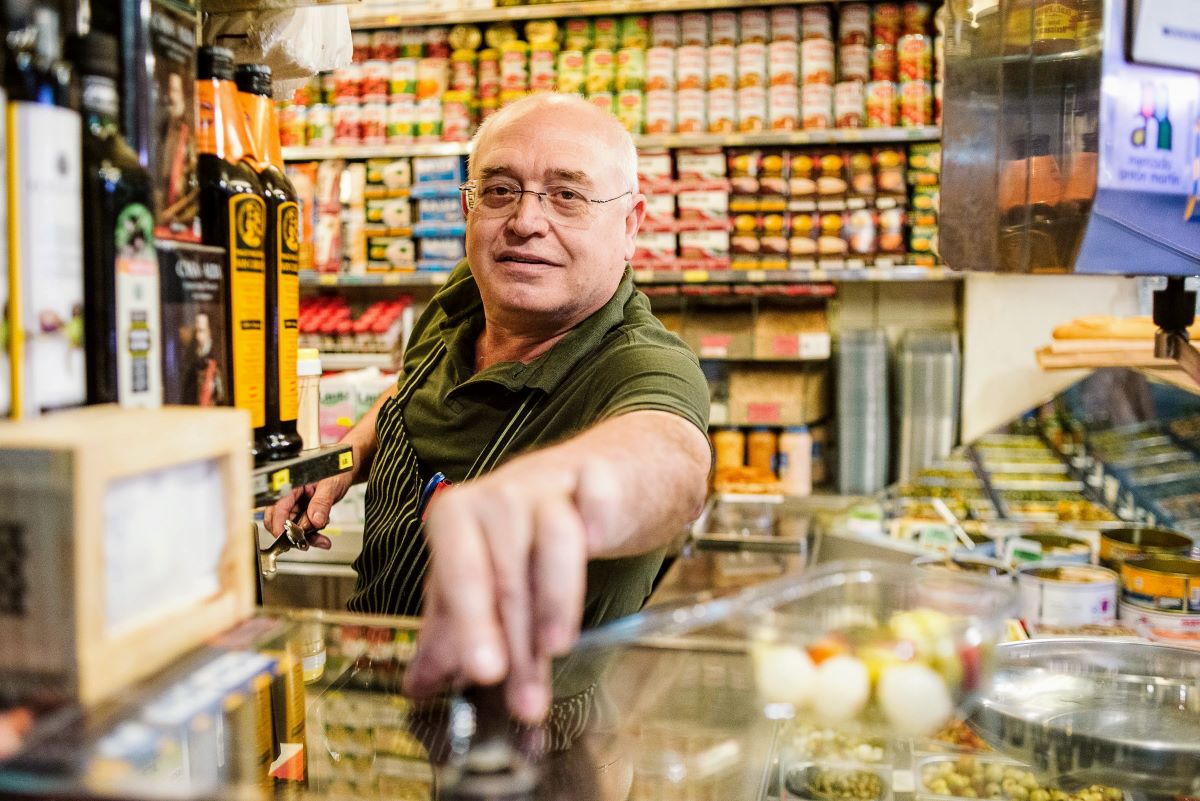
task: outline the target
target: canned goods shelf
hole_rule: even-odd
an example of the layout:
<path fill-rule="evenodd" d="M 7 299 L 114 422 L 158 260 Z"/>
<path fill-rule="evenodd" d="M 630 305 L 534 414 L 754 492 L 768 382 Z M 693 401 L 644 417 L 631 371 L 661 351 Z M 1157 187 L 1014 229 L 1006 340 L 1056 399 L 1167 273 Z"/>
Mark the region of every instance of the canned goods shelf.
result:
<path fill-rule="evenodd" d="M 198 4 L 200 10 L 206 13 L 230 13 L 248 11 L 261 11 L 284 10 L 314 6 L 337 5 L 356 5 L 362 0 L 201 0 Z"/>
<path fill-rule="evenodd" d="M 253 469 L 253 487 L 256 507 L 266 506 L 293 489 L 353 469 L 354 463 L 350 445 L 334 445 L 305 451 L 293 459 L 270 463 Z"/>
<path fill-rule="evenodd" d="M 439 286 L 445 283 L 449 273 L 442 271 L 404 271 L 358 274 L 300 271 L 300 282 L 302 286 L 349 287 L 398 287 Z"/>
<path fill-rule="evenodd" d="M 374 15 L 354 15 L 351 20 L 351 29 L 364 30 L 380 28 L 446 25 L 450 19 L 457 23 L 530 20 L 584 16 L 599 16 L 706 10 L 723 10 L 731 7 L 726 0 L 580 0 L 576 2 L 558 2 L 543 4 L 481 8 L 466 8 L 428 13 L 398 13 Z M 826 2 L 837 4 L 840 0 L 757 0 L 755 6 L 801 5 Z"/>
<path fill-rule="evenodd" d="M 333 371 L 362 369 L 374 367 L 384 370 L 390 370 L 395 369 L 395 358 L 389 353 L 321 352 L 321 359 L 322 369 Z"/>
<path fill-rule="evenodd" d="M 710 134 L 672 134 L 657 136 L 634 136 L 635 142 L 641 150 L 722 147 L 768 147 L 843 144 L 866 144 L 929 141 L 939 140 L 942 131 L 936 126 L 908 128 L 863 128 L 816 130 L 766 131 L 750 133 Z M 470 151 L 470 142 L 432 142 L 392 145 L 368 146 L 362 145 L 295 147 L 283 148 L 285 161 L 309 161 L 331 159 L 399 158 L 417 156 L 467 155 Z"/>

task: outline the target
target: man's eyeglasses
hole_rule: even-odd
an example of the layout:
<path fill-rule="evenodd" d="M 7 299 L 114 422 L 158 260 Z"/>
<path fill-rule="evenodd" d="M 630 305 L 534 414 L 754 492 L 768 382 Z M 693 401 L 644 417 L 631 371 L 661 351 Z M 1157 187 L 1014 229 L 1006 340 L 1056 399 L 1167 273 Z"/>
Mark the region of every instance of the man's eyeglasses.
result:
<path fill-rule="evenodd" d="M 481 181 L 470 180 L 459 186 L 466 212 L 489 218 L 508 217 L 516 211 L 525 195 L 532 195 L 538 198 L 544 215 L 552 222 L 568 227 L 583 228 L 589 227 L 599 207 L 633 193 L 628 190 L 612 198 L 601 200 L 587 198 L 577 190 L 566 186 L 547 186 L 544 191 L 523 189 L 519 184 L 509 181 Z"/>

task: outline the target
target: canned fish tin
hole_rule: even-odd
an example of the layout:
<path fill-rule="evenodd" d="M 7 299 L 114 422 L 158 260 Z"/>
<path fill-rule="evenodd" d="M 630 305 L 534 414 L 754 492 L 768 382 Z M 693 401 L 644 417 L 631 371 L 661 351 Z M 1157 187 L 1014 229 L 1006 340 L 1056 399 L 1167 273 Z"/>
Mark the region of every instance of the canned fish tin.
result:
<path fill-rule="evenodd" d="M 1188 613 L 1200 613 L 1200 560 L 1179 556 L 1142 556 L 1126 559 L 1120 568 L 1123 587 L 1123 600 L 1136 605 L 1149 607 L 1161 612 Z"/>
<path fill-rule="evenodd" d="M 1154 556 L 1167 555 L 1187 556 L 1195 544 L 1192 539 L 1186 535 L 1169 529 L 1146 527 L 1131 527 L 1105 530 L 1101 531 L 1099 557 L 1101 565 L 1117 571 L 1126 559 L 1144 555 Z"/>
<path fill-rule="evenodd" d="M 1005 555 L 1008 562 L 1014 564 L 1044 561 L 1053 561 L 1057 563 L 1066 563 L 1089 564 L 1092 556 L 1092 546 L 1087 540 L 1059 534 L 1034 532 L 1011 537 L 1005 542 Z"/>
<path fill-rule="evenodd" d="M 951 555 L 933 554 L 916 558 L 912 564 L 921 569 L 971 573 L 987 577 L 1008 580 L 1013 578 L 1013 571 L 1004 563 L 994 559 L 962 553 Z"/>
<path fill-rule="evenodd" d="M 1116 618 L 1118 577 L 1114 572 L 1105 568 L 1090 565 L 1038 563 L 1022 568 L 1017 576 L 1021 619 L 1034 625 L 1073 626 L 1111 622 Z"/>
<path fill-rule="evenodd" d="M 1119 616 L 1122 623 L 1135 631 L 1141 636 L 1157 642 L 1195 647 L 1200 646 L 1200 614 L 1187 614 L 1175 612 L 1165 612 L 1122 601 L 1119 605 Z"/>

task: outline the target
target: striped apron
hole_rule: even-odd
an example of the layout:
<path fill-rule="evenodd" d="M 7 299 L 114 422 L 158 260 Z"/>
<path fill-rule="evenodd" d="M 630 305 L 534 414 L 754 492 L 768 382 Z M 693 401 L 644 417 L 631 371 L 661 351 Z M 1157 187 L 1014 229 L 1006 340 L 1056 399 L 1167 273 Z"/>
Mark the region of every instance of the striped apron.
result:
<path fill-rule="evenodd" d="M 424 579 L 429 559 L 419 507 L 423 487 L 418 462 L 405 429 L 403 411 L 411 397 L 446 352 L 445 342 L 440 342 L 405 380 L 398 393 L 380 407 L 377 419 L 378 448 L 368 479 L 363 549 L 353 565 L 359 576 L 347 607 L 352 611 L 373 614 L 420 616 L 422 608 Z M 568 748 L 587 726 L 595 690 L 594 686 L 574 695 L 555 700 L 543 729 L 546 750 L 553 752 Z M 491 470 L 534 412 L 541 390 L 527 390 L 527 395 L 480 454 L 463 480 L 470 480 Z"/>

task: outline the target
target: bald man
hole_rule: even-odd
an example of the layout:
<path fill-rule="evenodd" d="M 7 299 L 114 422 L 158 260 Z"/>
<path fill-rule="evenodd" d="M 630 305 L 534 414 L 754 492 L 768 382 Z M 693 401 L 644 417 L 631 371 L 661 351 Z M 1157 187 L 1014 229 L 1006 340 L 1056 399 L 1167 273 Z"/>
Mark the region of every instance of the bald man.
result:
<path fill-rule="evenodd" d="M 351 610 L 374 613 L 424 615 L 417 655 L 406 676 L 406 690 L 423 696 L 455 683 L 492 685 L 504 681 L 509 708 L 521 720 L 539 722 L 550 708 L 550 661 L 571 648 L 581 630 L 633 612 L 644 603 L 663 558 L 663 546 L 702 509 L 711 457 L 707 439 L 708 389 L 694 354 L 652 316 L 646 297 L 634 288 L 629 267 L 646 204 L 638 188 L 635 144 L 613 116 L 574 96 L 536 95 L 507 106 L 479 127 L 461 194 L 466 217 L 466 260 L 456 267 L 414 328 L 400 381 L 345 438 L 354 448 L 356 471 L 298 491 L 266 512 L 267 527 L 278 536 L 286 518 L 318 530 L 353 481 L 367 480 L 364 544 Z"/>

